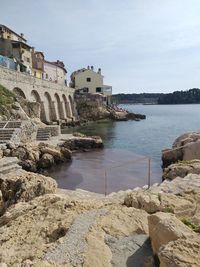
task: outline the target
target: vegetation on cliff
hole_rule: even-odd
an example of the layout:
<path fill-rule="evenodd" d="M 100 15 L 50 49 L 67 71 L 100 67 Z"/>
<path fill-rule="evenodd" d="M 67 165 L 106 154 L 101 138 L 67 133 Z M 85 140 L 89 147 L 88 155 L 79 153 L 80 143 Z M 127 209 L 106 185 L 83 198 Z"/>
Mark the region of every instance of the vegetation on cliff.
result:
<path fill-rule="evenodd" d="M 135 94 L 117 94 L 112 96 L 113 101 L 118 104 L 119 103 L 123 104 L 130 103 L 141 103 L 156 104 L 158 100 L 158 98 L 162 96 L 164 94 L 154 93 L 143 93 L 137 94 L 133 93 Z"/>
<path fill-rule="evenodd" d="M 11 110 L 12 106 L 12 105 L 15 101 L 15 94 L 10 91 L 1 85 L 0 86 L 0 115 L 8 115 L 10 110 Z"/>
<path fill-rule="evenodd" d="M 172 93 L 166 94 L 161 95 L 158 100 L 158 104 L 195 104 L 200 103 L 200 89 L 196 88 L 191 89 L 186 91 L 176 91 Z"/>

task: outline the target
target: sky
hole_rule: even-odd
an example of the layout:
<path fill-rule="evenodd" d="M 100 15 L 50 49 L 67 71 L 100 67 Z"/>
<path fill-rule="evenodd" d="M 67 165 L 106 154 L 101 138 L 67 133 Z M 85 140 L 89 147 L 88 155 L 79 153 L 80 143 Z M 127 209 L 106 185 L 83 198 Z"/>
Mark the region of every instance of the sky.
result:
<path fill-rule="evenodd" d="M 113 93 L 169 92 L 177 90 L 185 90 L 191 88 L 200 88 L 200 0 L 194 0 L 71 0 L 0 0 L 0 24 L 4 24 L 18 33 L 24 33 L 29 44 L 45 54 L 45 59 L 54 61 L 58 59 L 63 61 L 68 71 L 68 81 L 72 71 L 91 65 L 96 70 L 100 67 L 104 76 L 104 83 L 113 86 Z"/>

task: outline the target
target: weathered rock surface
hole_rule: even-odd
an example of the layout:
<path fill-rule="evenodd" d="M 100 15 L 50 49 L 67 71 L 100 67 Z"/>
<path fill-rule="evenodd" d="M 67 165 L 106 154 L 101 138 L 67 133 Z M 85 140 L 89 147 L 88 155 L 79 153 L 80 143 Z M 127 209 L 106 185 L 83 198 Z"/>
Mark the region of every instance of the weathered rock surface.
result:
<path fill-rule="evenodd" d="M 55 146 L 44 143 L 32 143 L 26 144 L 28 143 L 16 145 L 11 143 L 9 143 L 4 147 L 2 148 L 3 154 L 6 157 L 12 156 L 13 157 L 17 157 L 20 161 L 19 165 L 20 164 L 25 170 L 30 171 L 37 172 L 41 169 L 42 169 L 48 168 L 57 163 L 71 161 L 71 152 L 68 148 L 64 147 Z"/>
<path fill-rule="evenodd" d="M 67 148 L 73 151 L 77 150 L 82 151 L 86 150 L 95 149 L 103 148 L 103 142 L 101 138 L 97 136 L 94 136 L 90 137 L 76 137 L 66 140 L 62 146 Z"/>
<path fill-rule="evenodd" d="M 200 237 L 196 235 L 197 236 L 191 237 L 178 239 L 169 243 L 160 249 L 159 254 L 158 252 L 161 267 L 189 267 L 187 266 L 195 267 L 199 267 L 200 265 L 200 252 L 199 254 L 200 248 Z"/>
<path fill-rule="evenodd" d="M 171 164 L 175 163 L 179 161 L 185 161 L 197 159 L 200 159 L 200 133 L 198 132 L 194 132 L 182 135 L 176 139 L 172 147 L 172 149 L 166 149 L 162 151 L 162 155 L 163 167 L 167 167 Z"/>
<path fill-rule="evenodd" d="M 0 178 L 1 205 L 1 207 L 2 207 L 0 211 L 1 214 L 11 205 L 21 201 L 26 202 L 31 200 L 38 196 L 45 194 L 52 193 L 56 192 L 55 191 L 57 186 L 55 180 L 52 179 L 38 174 L 29 173 L 25 171 L 21 170 L 17 170 L 19 171 L 9 173 L 6 175 L 1 175 Z"/>
<path fill-rule="evenodd" d="M 170 180 L 174 179 L 177 177 L 184 177 L 188 174 L 190 173 L 195 174 L 200 174 L 200 160 L 190 160 L 192 161 L 181 162 L 173 164 L 164 169 L 163 176 L 162 175 L 163 180 L 167 179 Z"/>
<path fill-rule="evenodd" d="M 148 217 L 149 225 L 149 234 L 152 241 L 152 245 L 154 253 L 158 255 L 161 267 L 195 266 L 199 266 L 200 260 L 199 247 L 200 249 L 200 235 L 195 233 L 188 227 L 175 217 L 175 215 L 167 213 L 157 213 Z"/>

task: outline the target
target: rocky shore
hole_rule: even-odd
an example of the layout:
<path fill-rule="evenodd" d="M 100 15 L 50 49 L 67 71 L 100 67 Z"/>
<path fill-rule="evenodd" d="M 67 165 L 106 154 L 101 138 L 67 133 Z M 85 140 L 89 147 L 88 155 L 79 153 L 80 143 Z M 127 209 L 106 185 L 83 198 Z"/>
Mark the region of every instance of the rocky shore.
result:
<path fill-rule="evenodd" d="M 189 162 L 183 162 L 179 167 L 172 165 L 165 169 L 165 180 L 160 184 L 155 184 L 148 189 L 144 188 L 137 188 L 113 193 L 107 196 L 81 190 L 74 191 L 58 189 L 55 180 L 49 177 L 19 169 L 0 175 L 0 266 L 5 267 L 89 267 L 93 266 L 102 267 L 125 267 L 130 266 L 159 267 L 200 267 L 200 175 L 193 171 L 188 173 L 185 168 L 192 170 L 198 169 L 199 160 L 193 160 Z M 20 163 L 27 160 L 34 160 L 39 153 L 41 160 L 45 154 L 53 155 L 54 160 L 70 160 L 71 154 L 70 150 L 74 151 L 80 147 L 80 137 L 76 137 L 72 140 L 66 140 L 56 148 L 46 144 L 28 147 L 9 148 L 11 155 L 19 156 Z M 102 143 L 98 140 L 83 141 L 81 149 L 85 149 L 89 142 L 90 148 L 101 147 Z M 0 161 L 0 166 L 5 166 L 5 156 Z M 28 159 L 24 159 L 24 155 L 28 155 Z"/>
<path fill-rule="evenodd" d="M 51 140 L 48 142 L 38 142 L 22 143 L 16 144 L 9 142 L 5 144 L 0 145 L 0 158 L 5 157 L 17 157 L 19 160 L 19 165 L 25 170 L 33 172 L 42 172 L 47 169 L 53 166 L 53 165 L 65 162 L 70 162 L 72 159 L 72 152 L 79 151 L 83 152 L 88 151 L 92 149 L 99 149 L 103 148 L 103 140 L 99 137 L 88 137 L 83 135 L 77 136 L 73 136 L 69 138 L 65 138 L 61 135 L 54 145 L 51 144 Z"/>

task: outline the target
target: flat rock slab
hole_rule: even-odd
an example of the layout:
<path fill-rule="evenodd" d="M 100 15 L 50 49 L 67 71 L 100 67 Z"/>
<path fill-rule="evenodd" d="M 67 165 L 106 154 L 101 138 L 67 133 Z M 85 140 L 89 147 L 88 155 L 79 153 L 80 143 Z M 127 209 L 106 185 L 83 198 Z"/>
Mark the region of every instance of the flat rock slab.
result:
<path fill-rule="evenodd" d="M 51 250 L 47 252 L 45 256 L 45 260 L 50 261 L 61 264 L 68 263 L 69 263 L 73 266 L 78 266 L 82 264 L 83 264 L 84 258 L 84 252 L 85 252 L 87 248 L 87 244 L 85 239 L 89 231 L 96 221 L 96 217 L 104 215 L 108 212 L 107 211 L 106 209 L 99 209 L 91 211 L 85 212 L 81 214 L 76 218 L 64 237 L 63 238 L 62 243 L 57 245 L 54 250 Z"/>
<path fill-rule="evenodd" d="M 112 252 L 112 262 L 111 262 L 113 267 L 143 267 L 145 263 L 149 258 L 153 256 L 152 248 L 151 247 L 149 236 L 142 234 L 138 235 L 134 235 L 126 237 L 121 237 L 117 238 L 106 234 L 106 238 L 105 242 L 110 248 Z M 152 267 L 154 266 L 153 264 Z"/>

